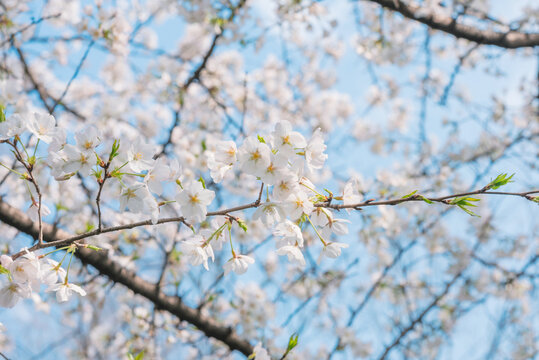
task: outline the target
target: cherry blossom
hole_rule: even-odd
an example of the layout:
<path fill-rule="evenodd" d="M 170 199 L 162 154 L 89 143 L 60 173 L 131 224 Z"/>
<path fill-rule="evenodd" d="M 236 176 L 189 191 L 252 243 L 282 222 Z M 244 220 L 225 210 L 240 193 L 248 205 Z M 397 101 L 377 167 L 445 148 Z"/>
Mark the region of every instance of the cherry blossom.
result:
<path fill-rule="evenodd" d="M 46 290 L 52 292 L 53 290 L 56 294 L 56 298 L 58 302 L 65 302 L 69 300 L 73 293 L 77 293 L 81 296 L 86 296 L 86 291 L 77 285 L 65 282 L 53 284 Z"/>
<path fill-rule="evenodd" d="M 155 153 L 155 148 L 153 145 L 145 143 L 139 139 L 130 145 L 129 149 L 127 153 L 128 165 L 134 172 L 140 172 L 151 169 L 153 162 L 153 157 Z"/>
<path fill-rule="evenodd" d="M 303 239 L 303 235 L 300 228 L 296 224 L 291 221 L 287 219 L 283 222 L 277 225 L 272 233 L 276 236 L 283 237 L 277 241 L 278 247 L 280 247 L 283 245 L 293 245 L 298 244 L 300 247 L 303 246 L 304 241 Z"/>
<path fill-rule="evenodd" d="M 214 256 L 212 248 L 210 244 L 206 243 L 205 239 L 202 236 L 198 235 L 181 243 L 181 250 L 188 258 L 189 263 L 194 266 L 203 265 L 206 270 L 209 270 L 208 263 L 208 259 L 210 258 L 214 261 Z"/>
<path fill-rule="evenodd" d="M 233 257 L 226 262 L 223 267 L 225 271 L 225 275 L 232 271 L 239 275 L 244 274 L 247 270 L 249 265 L 255 262 L 253 258 L 249 256 L 245 255 L 238 254 L 234 254 Z"/>
<path fill-rule="evenodd" d="M 325 244 L 321 253 L 321 255 L 324 255 L 330 258 L 338 258 L 341 254 L 341 249 L 344 248 L 348 248 L 349 246 L 348 244 L 336 242 L 330 242 L 326 244 Z"/>
<path fill-rule="evenodd" d="M 56 129 L 55 126 L 56 122 L 55 118 L 51 115 L 34 112 L 33 115 L 29 116 L 27 120 L 27 126 L 29 131 L 33 134 L 40 140 L 46 143 L 52 142 L 55 134 Z"/>
<path fill-rule="evenodd" d="M 289 261 L 295 262 L 301 266 L 304 267 L 306 263 L 302 253 L 298 246 L 286 245 L 281 247 L 277 250 L 277 254 L 280 255 L 287 255 Z"/>
<path fill-rule="evenodd" d="M 253 215 L 254 220 L 260 219 L 266 226 L 271 227 L 276 223 L 280 222 L 285 219 L 285 215 L 284 211 L 279 203 L 269 202 L 265 202 L 260 205 L 257 209 Z"/>
<path fill-rule="evenodd" d="M 254 175 L 259 176 L 265 172 L 270 164 L 270 157 L 271 151 L 267 144 L 261 142 L 254 137 L 248 137 L 238 151 L 238 159 L 244 172 Z"/>
<path fill-rule="evenodd" d="M 5 121 L 0 123 L 0 140 L 6 140 L 11 138 L 15 136 L 20 136 L 27 128 L 26 124 L 27 122 L 23 115 L 17 113 L 12 115 Z"/>
<path fill-rule="evenodd" d="M 29 285 L 23 283 L 9 282 L 0 289 L 0 307 L 11 308 L 15 306 L 18 301 L 22 298 L 29 298 L 32 290 Z"/>
<path fill-rule="evenodd" d="M 296 154 L 297 150 L 295 149 L 302 149 L 306 147 L 307 143 L 304 137 L 300 133 L 296 131 L 292 131 L 292 125 L 287 121 L 282 121 L 278 122 L 275 126 L 275 130 L 272 134 L 275 147 L 278 151 L 278 153 L 284 156 L 285 158 L 289 158 Z"/>
<path fill-rule="evenodd" d="M 188 221 L 193 221 L 200 222 L 205 219 L 207 206 L 211 203 L 215 196 L 214 192 L 210 190 L 204 189 L 201 183 L 197 181 L 194 181 L 187 185 L 180 191 L 176 197 L 176 200 L 180 206 L 182 214 Z"/>

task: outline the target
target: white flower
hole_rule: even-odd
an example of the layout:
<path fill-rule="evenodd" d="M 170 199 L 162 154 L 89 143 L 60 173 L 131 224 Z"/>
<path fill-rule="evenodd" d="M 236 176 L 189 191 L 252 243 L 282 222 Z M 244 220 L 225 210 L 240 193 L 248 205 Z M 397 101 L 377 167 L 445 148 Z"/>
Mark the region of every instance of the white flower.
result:
<path fill-rule="evenodd" d="M 126 205 L 130 212 L 139 213 L 148 213 L 152 214 L 152 222 L 157 223 L 158 207 L 155 198 L 151 195 L 146 185 L 141 183 L 137 183 L 123 190 L 120 196 L 120 210 L 124 210 Z"/>
<path fill-rule="evenodd" d="M 5 121 L 0 123 L 0 140 L 6 140 L 18 135 L 21 135 L 27 128 L 25 119 L 19 114 L 13 114 Z"/>
<path fill-rule="evenodd" d="M 139 212 L 143 208 L 144 204 L 144 199 L 146 196 L 145 186 L 142 184 L 137 184 L 123 189 L 120 195 L 120 210 L 124 210 L 127 205 L 129 210 L 135 212 Z"/>
<path fill-rule="evenodd" d="M 333 219 L 333 215 L 329 210 L 322 207 L 315 207 L 313 211 L 310 215 L 310 219 L 313 224 L 321 227 L 327 224 L 330 219 Z"/>
<path fill-rule="evenodd" d="M 71 296 L 73 292 L 75 292 L 82 296 L 86 296 L 86 291 L 79 286 L 74 284 L 69 283 L 65 282 L 54 284 L 48 287 L 46 291 L 56 291 L 56 297 L 58 302 L 64 302 L 68 301 Z"/>
<path fill-rule="evenodd" d="M 66 130 L 63 128 L 58 128 L 58 126 L 55 130 L 52 141 L 49 144 L 49 146 L 47 150 L 50 156 L 51 153 L 57 153 L 61 151 L 67 143 L 66 134 Z"/>
<path fill-rule="evenodd" d="M 235 141 L 220 141 L 216 144 L 216 148 L 214 157 L 215 161 L 224 165 L 231 165 L 235 163 L 237 159 L 237 149 Z"/>
<path fill-rule="evenodd" d="M 348 244 L 336 242 L 327 242 L 322 251 L 321 255 L 324 255 L 330 258 L 336 258 L 340 256 L 341 254 L 341 249 L 344 248 L 348 248 L 349 246 Z"/>
<path fill-rule="evenodd" d="M 210 175 L 214 181 L 216 183 L 220 183 L 224 178 L 224 177 L 229 170 L 232 169 L 233 165 L 223 165 L 219 163 L 216 163 L 210 160 L 208 163 L 208 166 L 210 170 Z"/>
<path fill-rule="evenodd" d="M 145 143 L 139 139 L 130 146 L 130 147 L 127 153 L 129 163 L 129 167 L 135 172 L 140 172 L 151 169 L 154 161 L 153 156 L 155 153 L 155 146 L 151 145 Z"/>
<path fill-rule="evenodd" d="M 287 176 L 287 170 L 285 167 L 287 164 L 287 159 L 284 157 L 278 154 L 277 155 L 271 154 L 270 159 L 270 163 L 259 175 L 261 179 L 265 184 L 269 185 L 273 185 L 279 182 L 281 178 Z"/>
<path fill-rule="evenodd" d="M 89 176 L 91 174 L 92 168 L 96 163 L 96 158 L 94 154 L 91 150 L 82 150 L 78 147 L 68 144 L 64 146 L 65 162 L 63 166 L 63 171 L 66 173 L 74 173 L 78 171 L 81 175 L 85 176 Z"/>
<path fill-rule="evenodd" d="M 277 222 L 279 222 L 285 218 L 285 215 L 281 205 L 274 202 L 265 202 L 260 205 L 253 215 L 254 220 L 260 219 L 264 225 L 269 227 L 273 226 Z"/>
<path fill-rule="evenodd" d="M 247 173 L 253 175 L 258 176 L 264 172 L 270 164 L 270 158 L 271 150 L 265 143 L 261 143 L 257 138 L 252 137 L 248 137 L 240 148 L 238 155 L 242 170 Z"/>
<path fill-rule="evenodd" d="M 302 253 L 299 248 L 298 246 L 286 245 L 287 246 L 283 246 L 277 250 L 277 254 L 280 255 L 287 255 L 289 261 L 298 263 L 300 266 L 304 267 L 306 263 Z"/>
<path fill-rule="evenodd" d="M 52 115 L 39 113 L 35 113 L 28 119 L 27 126 L 28 130 L 34 134 L 38 139 L 48 144 L 52 141 L 55 134 L 55 119 Z"/>
<path fill-rule="evenodd" d="M 324 143 L 320 128 L 315 130 L 315 131 L 305 150 L 305 155 L 308 167 L 311 169 L 319 169 L 323 166 L 328 155 L 323 153 L 327 147 Z"/>
<path fill-rule="evenodd" d="M 63 152 L 49 151 L 47 159 L 47 162 L 51 168 L 51 175 L 58 181 L 65 181 L 70 179 L 76 173 L 66 173 L 64 169 L 64 165 L 66 164 L 65 154 Z M 52 147 L 49 145 L 49 149 Z"/>
<path fill-rule="evenodd" d="M 347 224 L 351 221 L 344 219 L 336 219 L 328 218 L 328 222 L 320 229 L 321 234 L 323 238 L 329 239 L 332 233 L 339 235 L 344 235 L 348 234 L 348 226 Z"/>
<path fill-rule="evenodd" d="M 281 121 L 276 124 L 274 132 L 272 133 L 275 147 L 281 155 L 283 155 L 288 158 L 293 157 L 296 153 L 296 149 L 300 148 L 304 148 L 307 144 L 306 140 L 299 132 L 293 131 L 291 124 L 287 121 Z"/>
<path fill-rule="evenodd" d="M 287 219 L 283 222 L 277 225 L 273 232 L 274 236 L 278 236 L 283 238 L 279 239 L 277 243 L 277 247 L 281 247 L 285 245 L 296 245 L 302 247 L 304 243 L 303 236 L 301 230 L 298 225 Z"/>
<path fill-rule="evenodd" d="M 221 146 L 218 145 L 215 153 L 208 151 L 207 154 L 207 165 L 210 170 L 210 174 L 214 182 L 218 183 L 222 181 L 228 170 L 232 169 L 233 164 L 236 160 L 236 147 L 234 142 L 228 141 L 230 142 L 221 142 L 224 143 L 229 143 L 233 144 L 228 146 L 221 144 Z"/>
<path fill-rule="evenodd" d="M 363 197 L 355 190 L 354 185 L 357 181 L 350 180 L 345 184 L 342 197 L 343 205 L 350 205 L 360 203 L 363 199 Z M 351 210 L 347 209 L 345 209 L 349 212 Z"/>
<path fill-rule="evenodd" d="M 3 267 L 7 269 L 13 261 L 11 257 L 11 256 L 3 254 L 1 255 L 0 256 L 0 263 Z"/>
<path fill-rule="evenodd" d="M 159 158 L 154 165 L 148 172 L 144 179 L 144 180 L 148 187 L 150 191 L 158 195 L 162 194 L 163 190 L 162 182 L 166 181 L 169 177 L 170 173 L 170 169 L 164 162 L 163 158 Z"/>
<path fill-rule="evenodd" d="M 226 221 L 222 216 L 218 218 L 213 218 L 210 222 L 210 228 L 202 229 L 199 233 L 205 238 L 203 239 L 207 240 L 211 237 L 212 248 L 216 250 L 221 250 L 224 244 L 228 243 L 230 239 L 230 233 L 226 230 L 226 226 L 222 227 Z"/>
<path fill-rule="evenodd" d="M 27 211 L 27 215 L 35 222 L 39 221 L 38 210 L 38 204 L 36 203 L 32 203 Z M 42 218 L 46 217 L 46 216 L 50 215 L 51 211 L 50 210 L 46 205 L 42 203 L 41 206 L 41 214 Z"/>
<path fill-rule="evenodd" d="M 271 360 L 271 358 L 268 352 L 265 348 L 263 348 L 261 343 L 258 343 L 255 347 L 253 353 L 255 356 L 255 360 Z"/>
<path fill-rule="evenodd" d="M 184 189 L 176 196 L 176 200 L 180 206 L 182 214 L 188 221 L 201 222 L 205 219 L 207 206 L 211 203 L 215 195 L 213 191 L 204 189 L 201 183 L 197 181 L 195 181 L 184 187 Z"/>
<path fill-rule="evenodd" d="M 0 290 L 0 307 L 12 308 L 19 300 L 21 298 L 26 298 L 30 297 L 32 291 L 29 285 L 14 282 L 10 282 Z"/>
<path fill-rule="evenodd" d="M 35 287 L 39 286 L 39 281 L 41 276 L 40 269 L 40 263 L 34 252 L 28 252 L 27 253 L 15 260 L 9 265 L 8 269 L 12 276 L 14 281 L 18 283 L 27 283 L 34 288 Z"/>
<path fill-rule="evenodd" d="M 280 201 L 284 201 L 292 194 L 299 191 L 298 177 L 291 171 L 287 171 L 282 174 L 280 179 L 274 184 L 272 193 L 275 200 Z"/>
<path fill-rule="evenodd" d="M 177 159 L 173 159 L 170 163 L 169 168 L 169 174 L 167 180 L 167 181 L 176 182 L 179 178 L 182 172 L 182 169 Z"/>
<path fill-rule="evenodd" d="M 76 133 L 75 136 L 76 142 L 81 151 L 87 151 L 92 150 L 99 145 L 101 140 L 99 130 L 94 126 L 88 126 L 82 131 Z"/>
<path fill-rule="evenodd" d="M 254 259 L 246 255 L 237 254 L 239 255 L 233 254 L 235 255 L 224 264 L 225 275 L 227 275 L 230 271 L 234 271 L 236 274 L 240 275 L 246 272 L 248 268 L 249 264 L 254 264 Z"/>
<path fill-rule="evenodd" d="M 41 277 L 41 281 L 45 284 L 49 286 L 65 280 L 66 275 L 66 271 L 61 267 L 59 263 L 51 259 L 45 259 L 45 264 L 41 263 L 41 270 L 42 268 Z"/>
<path fill-rule="evenodd" d="M 39 221 L 38 210 L 38 204 L 34 203 L 27 209 L 26 214 L 33 221 Z M 41 206 L 41 218 L 43 218 L 49 215 L 50 215 L 51 211 L 48 206 L 42 203 Z"/>
<path fill-rule="evenodd" d="M 292 194 L 286 199 L 284 203 L 284 207 L 287 213 L 292 219 L 296 219 L 300 218 L 304 214 L 309 215 L 313 211 L 314 207 L 313 203 L 309 199 L 305 192 L 301 191 Z"/>
<path fill-rule="evenodd" d="M 210 244 L 205 244 L 205 241 L 203 237 L 197 234 L 195 237 L 187 240 L 181 243 L 180 246 L 181 251 L 184 255 L 188 257 L 188 262 L 192 265 L 197 266 L 202 264 L 206 270 L 209 270 L 208 263 L 208 258 L 211 257 L 214 261 L 214 256 L 213 251 Z"/>

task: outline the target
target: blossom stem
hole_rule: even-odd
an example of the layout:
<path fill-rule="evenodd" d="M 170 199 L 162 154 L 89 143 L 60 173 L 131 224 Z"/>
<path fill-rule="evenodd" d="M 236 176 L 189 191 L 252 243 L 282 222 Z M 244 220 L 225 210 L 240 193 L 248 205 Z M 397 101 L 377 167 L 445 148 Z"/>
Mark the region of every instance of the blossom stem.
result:
<path fill-rule="evenodd" d="M 22 177 L 24 177 L 24 175 L 22 173 L 18 172 L 15 170 L 10 168 L 4 164 L 0 162 L 1 167 L 2 166 L 8 170 Z"/>
<path fill-rule="evenodd" d="M 231 226 L 228 226 L 229 236 L 229 240 L 231 248 L 232 257 L 234 258 L 236 257 L 235 252 L 233 248 L 231 232 Z"/>
<path fill-rule="evenodd" d="M 325 197 L 324 195 L 320 194 L 317 190 L 312 188 L 308 186 L 302 182 L 300 180 L 300 185 L 301 185 L 312 191 L 318 195 L 321 196 Z"/>
<path fill-rule="evenodd" d="M 323 238 L 319 232 L 316 227 L 312 222 L 309 216 L 305 214 L 306 217 L 309 222 L 315 231 L 317 235 L 325 247 L 326 245 L 327 247 L 327 243 Z"/>
<path fill-rule="evenodd" d="M 40 142 L 40 139 L 38 139 L 34 148 L 34 151 L 32 157 L 35 158 L 38 146 Z"/>
<path fill-rule="evenodd" d="M 62 247 L 61 247 L 46 253 L 41 256 L 44 257 L 45 257 L 49 255 L 58 251 L 65 250 L 71 247 L 70 246 L 70 245 Z M 67 251 L 66 254 L 65 253 L 64 257 L 64 259 L 67 254 Z M 60 260 L 60 265 L 63 261 L 63 258 L 61 262 Z"/>
<path fill-rule="evenodd" d="M 68 265 L 66 271 L 65 281 L 65 285 L 69 284 L 68 283 L 68 276 L 72 259 L 73 259 L 73 255 L 75 251 L 73 248 L 73 250 L 69 250 L 64 257 L 64 259 L 68 252 L 72 253 L 71 254 Z"/>
<path fill-rule="evenodd" d="M 24 144 L 21 139 L 17 136 L 16 139 L 18 139 L 27 157 L 27 158 L 31 158 L 30 157 Z M 17 148 L 16 147 L 16 144 L 14 141 L 13 147 Z"/>

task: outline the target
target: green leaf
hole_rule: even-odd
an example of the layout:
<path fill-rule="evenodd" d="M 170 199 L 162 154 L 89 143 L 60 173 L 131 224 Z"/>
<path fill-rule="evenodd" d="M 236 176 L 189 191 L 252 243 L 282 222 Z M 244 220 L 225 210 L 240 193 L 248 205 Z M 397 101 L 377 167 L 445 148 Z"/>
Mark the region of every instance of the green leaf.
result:
<path fill-rule="evenodd" d="M 0 274 L 7 274 L 9 276 L 11 275 L 9 270 L 4 267 L 1 264 L 0 266 Z"/>
<path fill-rule="evenodd" d="M 204 180 L 201 175 L 198 180 L 202 185 L 204 189 L 206 189 L 206 185 Z"/>
<path fill-rule="evenodd" d="M 5 122 L 6 120 L 5 112 L 4 109 L 5 111 L 5 106 L 2 104 L 0 104 L 0 123 Z"/>
<path fill-rule="evenodd" d="M 89 232 L 95 229 L 95 225 L 89 222 L 86 223 L 86 228 L 85 232 Z"/>
<path fill-rule="evenodd" d="M 402 197 L 404 200 L 404 198 L 408 198 L 414 195 L 418 190 L 416 190 Z"/>
<path fill-rule="evenodd" d="M 90 249 L 95 251 L 99 251 L 103 249 L 99 247 L 94 245 L 86 245 L 88 246 L 84 246 Z"/>
<path fill-rule="evenodd" d="M 222 27 L 227 23 L 227 19 L 226 19 L 219 17 L 215 17 L 211 19 L 210 20 L 210 24 L 220 26 L 218 27 Z"/>
<path fill-rule="evenodd" d="M 298 343 L 299 334 L 295 333 L 293 333 L 290 338 L 288 344 L 287 349 L 285 353 L 285 355 L 289 353 L 292 349 L 296 347 Z"/>
<path fill-rule="evenodd" d="M 109 162 L 113 160 L 115 157 L 119 155 L 120 142 L 119 138 L 118 140 L 114 140 L 112 147 L 111 152 L 109 156 Z"/>
<path fill-rule="evenodd" d="M 246 224 L 242 219 L 238 218 L 236 220 L 240 228 L 245 232 L 247 232 L 248 228 Z"/>
<path fill-rule="evenodd" d="M 481 217 L 470 210 L 470 209 L 466 208 L 466 206 L 472 207 L 476 207 L 477 205 L 470 203 L 470 201 L 476 202 L 481 200 L 480 199 L 468 197 L 460 197 L 458 198 L 452 199 L 449 203 L 457 206 L 460 208 L 468 214 L 472 216 Z"/>
<path fill-rule="evenodd" d="M 510 179 L 515 175 L 514 172 L 511 176 L 507 177 L 507 173 L 505 173 L 499 175 L 487 185 L 486 189 L 497 189 L 500 187 L 505 185 L 510 182 L 515 182 Z"/>
<path fill-rule="evenodd" d="M 289 340 L 288 346 L 287 347 L 287 351 L 289 351 L 293 349 L 293 348 L 297 346 L 298 342 L 299 334 L 295 333 L 293 334 L 292 334 Z"/>
<path fill-rule="evenodd" d="M 111 34 L 112 36 L 112 31 L 108 29 L 104 30 L 102 32 L 103 37 L 107 40 L 110 40 Z"/>
<path fill-rule="evenodd" d="M 424 196 L 423 195 L 419 195 L 420 198 L 425 202 L 429 204 L 432 204 L 433 202 Z"/>
<path fill-rule="evenodd" d="M 64 205 L 60 203 L 56 203 L 58 204 L 55 204 L 56 210 L 59 211 L 67 211 L 70 209 Z"/>

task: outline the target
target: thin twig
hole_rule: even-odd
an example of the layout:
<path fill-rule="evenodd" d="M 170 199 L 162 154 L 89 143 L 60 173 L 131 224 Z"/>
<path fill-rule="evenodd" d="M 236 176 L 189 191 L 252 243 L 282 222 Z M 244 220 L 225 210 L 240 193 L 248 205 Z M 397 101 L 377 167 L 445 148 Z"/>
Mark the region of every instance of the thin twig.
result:
<path fill-rule="evenodd" d="M 172 217 L 160 219 L 154 224 L 149 220 L 142 221 L 121 225 L 98 229 L 74 236 L 66 239 L 62 239 L 44 243 L 36 244 L 27 250 L 32 251 L 54 246 L 65 246 L 75 242 L 81 240 L 104 233 L 114 232 L 143 226 L 152 225 L 174 222 L 181 222 L 191 228 L 192 226 L 186 221 L 184 217 Z M 396 205 L 401 203 L 413 201 L 425 201 L 419 196 L 415 195 L 407 198 L 379 201 L 368 200 L 364 202 L 356 204 L 343 205 L 323 203 L 314 204 L 314 206 L 334 209 L 338 210 L 341 209 L 350 208 L 358 210 L 366 206 Z M 439 202 L 448 205 L 453 205 L 447 199 L 455 198 L 470 195 L 498 195 L 517 196 L 532 200 L 531 194 L 539 193 L 539 190 L 535 190 L 521 193 L 486 191 L 485 188 L 480 190 L 434 198 L 426 198 L 433 202 Z M 230 213 L 258 207 L 260 204 L 260 199 L 262 191 L 260 191 L 258 199 L 250 203 L 222 210 L 210 212 L 206 214 L 207 217 L 216 216 L 230 216 Z M 26 253 L 22 251 L 12 255 L 13 260 Z M 260 189 L 263 190 L 263 185 Z"/>

